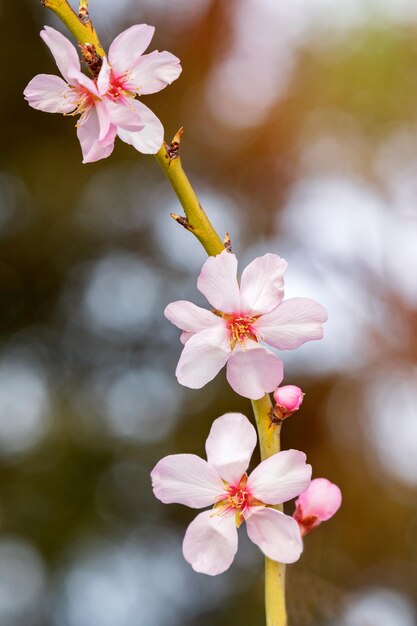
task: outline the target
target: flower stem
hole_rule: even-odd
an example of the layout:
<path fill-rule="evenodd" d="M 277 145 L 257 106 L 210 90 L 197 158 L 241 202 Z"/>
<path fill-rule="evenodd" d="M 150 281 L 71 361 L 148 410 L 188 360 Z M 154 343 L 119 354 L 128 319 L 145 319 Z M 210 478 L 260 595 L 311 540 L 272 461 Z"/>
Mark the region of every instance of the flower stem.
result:
<path fill-rule="evenodd" d="M 187 219 L 181 222 L 185 228 L 194 234 L 203 246 L 208 255 L 216 255 L 220 253 L 224 250 L 224 245 L 215 230 L 200 204 L 198 199 L 182 167 L 179 155 L 174 158 L 170 158 L 169 151 L 169 147 L 163 145 L 155 156 L 166 175 L 182 206 Z M 179 145 L 180 133 L 177 133 L 172 145 Z"/>
<path fill-rule="evenodd" d="M 175 136 L 170 146 L 163 144 L 155 157 L 165 173 L 184 210 L 186 217 L 172 216 L 200 241 L 208 255 L 216 255 L 224 251 L 224 244 L 205 213 L 182 167 L 179 151 L 182 129 Z M 287 621 L 285 605 L 285 565 L 265 558 L 265 584 L 266 626 L 287 626 Z M 93 25 L 89 19 L 83 22 L 70 6 L 66 0 L 41 0 L 42 4 L 56 14 L 67 27 L 80 45 L 93 44 L 98 55 L 104 56 L 105 54 Z M 280 426 L 272 424 L 269 415 L 272 407 L 269 394 L 259 400 L 251 401 L 257 425 L 262 461 L 280 450 Z M 80 2 L 81 13 L 88 10 L 88 2 L 85 0 Z M 275 507 L 282 510 L 282 506 Z"/>
<path fill-rule="evenodd" d="M 285 565 L 265 557 L 265 596 L 266 626 L 287 626 L 287 618 L 285 600 Z M 264 460 L 280 451 L 280 435 L 281 425 L 272 423 L 270 416 L 272 406 L 269 395 L 267 393 L 262 399 L 252 401 L 252 405 L 258 431 L 261 455 L 261 459 Z M 283 511 L 283 506 L 279 505 L 273 508 Z"/>

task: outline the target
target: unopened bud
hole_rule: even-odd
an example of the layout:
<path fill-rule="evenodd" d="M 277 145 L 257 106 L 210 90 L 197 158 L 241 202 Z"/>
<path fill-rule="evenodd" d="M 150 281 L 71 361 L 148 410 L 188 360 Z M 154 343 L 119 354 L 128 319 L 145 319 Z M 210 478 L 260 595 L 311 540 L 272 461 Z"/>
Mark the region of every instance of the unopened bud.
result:
<path fill-rule="evenodd" d="M 285 385 L 287 386 L 278 387 L 273 395 L 276 404 L 273 411 L 275 417 L 282 420 L 287 418 L 293 413 L 298 410 L 302 403 L 303 402 L 304 394 L 298 386 L 290 385 Z"/>
<path fill-rule="evenodd" d="M 328 520 L 337 512 L 341 505 L 342 499 L 342 495 L 339 487 L 323 477 L 312 480 L 307 490 L 300 495 L 295 502 L 296 508 L 293 516 L 298 523 L 303 536 L 321 524 L 321 522 Z"/>

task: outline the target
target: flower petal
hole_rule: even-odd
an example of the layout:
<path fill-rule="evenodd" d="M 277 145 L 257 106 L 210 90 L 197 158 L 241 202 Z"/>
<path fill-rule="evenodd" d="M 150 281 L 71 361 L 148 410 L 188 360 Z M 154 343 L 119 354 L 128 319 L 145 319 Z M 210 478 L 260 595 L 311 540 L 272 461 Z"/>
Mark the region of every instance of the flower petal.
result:
<path fill-rule="evenodd" d="M 283 363 L 278 357 L 268 350 L 258 344 L 251 342 L 256 347 L 251 347 L 249 342 L 246 342 L 245 350 L 236 346 L 227 364 L 227 380 L 236 393 L 253 400 L 260 399 L 266 393 L 270 393 L 279 385 L 283 378 Z"/>
<path fill-rule="evenodd" d="M 183 543 L 183 556 L 196 572 L 212 575 L 219 575 L 228 569 L 232 563 L 238 547 L 238 535 L 235 523 L 234 515 L 219 515 L 211 510 L 200 513 L 188 526 Z"/>
<path fill-rule="evenodd" d="M 327 320 L 327 313 L 323 306 L 311 299 L 307 298 L 293 298 L 283 302 L 275 309 L 271 312 L 260 317 L 254 324 L 255 328 L 261 332 L 266 342 L 272 346 L 281 350 L 296 349 L 304 343 L 308 341 L 321 339 L 323 336 L 323 330 L 321 325 Z"/>
<path fill-rule="evenodd" d="M 105 95 L 109 89 L 111 76 L 111 68 L 105 55 L 102 59 L 102 65 L 99 72 L 97 79 L 97 87 L 98 91 L 101 96 Z"/>
<path fill-rule="evenodd" d="M 152 53 L 142 56 L 130 73 L 129 82 L 133 82 L 137 87 L 135 90 L 141 95 L 151 94 L 158 92 L 178 78 L 182 70 L 179 59 L 171 53 L 164 51 L 163 52 L 153 51 Z"/>
<path fill-rule="evenodd" d="M 58 68 L 64 78 L 70 83 L 70 72 L 81 72 L 80 61 L 76 49 L 68 39 L 58 31 L 51 27 L 45 26 L 40 35 L 49 48 L 54 58 Z"/>
<path fill-rule="evenodd" d="M 277 510 L 265 507 L 258 507 L 246 521 L 247 532 L 250 539 L 257 545 L 268 558 L 284 563 L 292 563 L 298 560 L 303 550 L 303 545 L 298 524 L 293 518 L 284 514 Z"/>
<path fill-rule="evenodd" d="M 72 94 L 71 90 L 65 81 L 61 78 L 57 76 L 44 74 L 39 74 L 30 81 L 24 91 L 24 95 L 30 106 L 41 111 L 55 113 L 69 113 L 75 110 L 76 106 L 71 99 Z"/>
<path fill-rule="evenodd" d="M 69 79 L 70 84 L 74 86 L 74 90 L 78 90 L 81 91 L 81 96 L 86 89 L 87 91 L 99 100 L 100 96 L 96 83 L 92 79 L 81 72 L 70 69 L 68 73 Z"/>
<path fill-rule="evenodd" d="M 121 33 L 115 38 L 109 48 L 108 57 L 111 65 L 116 74 L 121 74 L 126 72 L 138 61 L 140 57 L 150 44 L 154 34 L 155 27 L 144 24 L 138 24 L 132 26 Z"/>
<path fill-rule="evenodd" d="M 98 140 L 100 143 L 107 144 L 111 136 L 114 142 L 114 128 L 112 128 L 112 122 L 109 109 L 107 105 L 104 101 L 97 101 L 94 108 L 97 115 L 98 120 L 99 124 L 99 131 Z"/>
<path fill-rule="evenodd" d="M 130 100 L 128 104 L 112 102 L 107 99 L 107 105 L 109 109 L 112 121 L 119 129 L 134 132 L 142 130 L 144 126 L 141 115 L 135 108 L 130 106 Z"/>
<path fill-rule="evenodd" d="M 270 312 L 282 301 L 284 294 L 284 281 L 283 276 L 284 272 L 287 267 L 287 262 L 276 254 L 268 254 L 257 258 L 246 267 L 242 274 L 241 281 L 241 302 L 242 312 L 254 314 L 264 314 Z"/>
<path fill-rule="evenodd" d="M 237 268 L 238 264 L 236 256 L 225 250 L 216 256 L 209 257 L 203 266 L 197 282 L 197 287 L 210 303 L 215 308 L 226 313 L 240 313 L 240 294 L 237 279 Z"/>
<path fill-rule="evenodd" d="M 165 457 L 159 461 L 151 473 L 153 490 L 156 497 L 164 503 L 176 503 L 183 504 L 192 508 L 202 508 L 214 504 L 218 496 L 224 493 L 224 485 L 217 471 L 204 460 L 194 454 L 178 454 Z"/>
<path fill-rule="evenodd" d="M 286 450 L 275 454 L 260 463 L 249 476 L 247 485 L 255 497 L 265 503 L 273 505 L 285 502 L 297 496 L 306 490 L 310 482 L 312 469 L 310 464 L 306 464 L 306 455 L 302 452 L 295 450 Z"/>
<path fill-rule="evenodd" d="M 188 301 L 176 301 L 167 306 L 164 313 L 168 320 L 182 330 L 193 333 L 196 333 L 206 328 L 217 325 L 225 327 L 225 323 L 223 319 L 209 311 L 198 306 Z"/>
<path fill-rule="evenodd" d="M 183 331 L 180 336 L 180 340 L 183 345 L 185 345 L 187 342 L 195 333 L 184 331 Z"/>
<path fill-rule="evenodd" d="M 143 126 L 141 130 L 133 132 L 122 129 L 119 129 L 118 134 L 121 140 L 131 145 L 140 152 L 146 154 L 155 154 L 159 149 L 163 142 L 164 129 L 160 121 L 152 111 L 142 103 L 137 100 L 131 100 L 130 104 L 140 116 Z"/>
<path fill-rule="evenodd" d="M 216 468 L 223 480 L 231 484 L 239 483 L 247 469 L 253 452 L 256 446 L 257 440 L 256 432 L 254 427 L 244 415 L 239 413 L 228 413 L 214 420 L 206 444 L 206 449 L 208 464 Z"/>
<path fill-rule="evenodd" d="M 198 389 L 202 387 L 213 379 L 228 360 L 229 356 L 228 348 L 229 344 L 228 330 L 224 327 L 215 326 L 201 331 L 189 338 L 185 345 L 179 360 L 176 370 L 176 375 L 179 383 L 189 388 Z"/>
<path fill-rule="evenodd" d="M 112 153 L 114 146 L 114 136 L 108 138 L 108 143 L 103 143 L 99 142 L 100 128 L 99 120 L 94 106 L 91 110 L 85 122 L 77 126 L 77 135 L 81 145 L 83 156 L 83 163 L 95 162 L 96 161 L 107 157 Z M 115 134 L 115 127 L 113 127 L 114 131 Z"/>

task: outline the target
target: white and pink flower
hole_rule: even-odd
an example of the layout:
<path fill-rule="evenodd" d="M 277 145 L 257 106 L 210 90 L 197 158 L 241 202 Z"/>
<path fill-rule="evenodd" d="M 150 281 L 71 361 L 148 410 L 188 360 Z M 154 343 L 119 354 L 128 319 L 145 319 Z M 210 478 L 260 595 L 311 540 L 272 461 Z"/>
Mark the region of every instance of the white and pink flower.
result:
<path fill-rule="evenodd" d="M 77 134 L 81 145 L 84 163 L 96 161 L 111 155 L 116 135 L 143 153 L 156 153 L 163 143 L 163 126 L 152 111 L 135 97 L 158 92 L 176 79 L 181 72 L 181 66 L 178 58 L 168 52 L 155 51 L 149 54 L 143 54 L 153 37 L 154 28 L 145 24 L 133 26 L 117 36 L 109 48 L 108 59 L 104 56 L 100 71 L 96 79 L 91 79 L 81 72 L 80 61 L 76 50 L 69 40 L 53 28 L 46 26 L 40 35 L 50 49 L 64 80 L 55 75 L 39 74 L 30 81 L 24 92 L 25 98 L 33 108 L 48 112 L 81 116 L 77 124 Z"/>
<path fill-rule="evenodd" d="M 303 536 L 318 526 L 324 521 L 329 520 L 340 508 L 342 501 L 342 495 L 339 487 L 328 480 L 324 478 L 315 478 L 310 484 L 306 490 L 300 495 L 296 501 L 296 509 L 294 513 L 294 518 L 298 523 Z"/>
<path fill-rule="evenodd" d="M 236 392 L 251 399 L 259 399 L 266 393 L 274 391 L 283 379 L 283 365 L 279 357 L 262 344 L 281 350 L 288 350 L 297 348 L 307 341 L 322 339 L 323 333 L 322 324 L 327 318 L 326 310 L 317 302 L 308 298 L 292 298 L 284 301 L 284 282 L 283 275 L 287 265 L 285 260 L 274 254 L 268 254 L 257 258 L 246 267 L 242 274 L 240 288 L 237 278 L 237 257 L 226 250 L 214 257 L 209 257 L 204 264 L 196 285 L 213 307 L 210 312 L 187 301 L 173 302 L 166 307 L 165 314 L 170 321 L 182 330 L 181 340 L 185 345 L 177 366 L 176 375 L 180 384 L 195 389 L 201 388 L 215 377 L 222 367 L 227 364 L 227 380 Z"/>
<path fill-rule="evenodd" d="M 256 431 L 247 418 L 240 413 L 227 413 L 213 422 L 206 444 L 207 462 L 194 454 L 180 454 L 168 456 L 158 462 L 151 474 L 155 496 L 164 503 L 179 503 L 195 509 L 213 507 L 197 515 L 188 527 L 183 544 L 183 555 L 195 571 L 211 575 L 220 574 L 229 568 L 237 551 L 238 543 L 237 528 L 245 521 L 249 538 L 271 559 L 285 563 L 295 562 L 301 556 L 302 542 L 299 526 L 293 518 L 271 507 L 292 499 L 305 490 L 311 479 L 311 466 L 307 464 L 305 453 L 294 450 L 281 451 L 262 462 L 248 476 L 246 472 L 257 441 Z"/>

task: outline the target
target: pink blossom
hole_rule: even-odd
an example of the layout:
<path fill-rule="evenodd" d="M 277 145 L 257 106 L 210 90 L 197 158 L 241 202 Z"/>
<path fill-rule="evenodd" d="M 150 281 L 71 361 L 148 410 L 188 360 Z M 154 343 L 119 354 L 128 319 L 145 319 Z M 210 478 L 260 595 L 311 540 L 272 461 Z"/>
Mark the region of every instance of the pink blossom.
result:
<path fill-rule="evenodd" d="M 32 107 L 43 111 L 81 116 L 77 124 L 77 134 L 81 145 L 84 163 L 96 161 L 111 155 L 116 135 L 143 153 L 156 153 L 163 143 L 163 128 L 161 122 L 148 107 L 136 99 L 136 95 L 143 95 L 158 92 L 177 78 L 181 71 L 179 60 L 170 53 L 157 51 L 144 55 L 154 33 L 154 27 L 143 24 L 133 26 L 116 37 L 109 49 L 108 59 L 104 56 L 100 71 L 96 79 L 91 79 L 81 72 L 80 61 L 76 50 L 69 40 L 53 28 L 46 26 L 40 35 L 50 49 L 64 80 L 57 76 L 42 74 L 35 76 L 29 83 L 24 92 L 25 97 Z"/>
<path fill-rule="evenodd" d="M 274 391 L 273 395 L 276 405 L 274 408 L 274 414 L 281 419 L 285 419 L 297 411 L 303 402 L 304 394 L 298 386 L 292 385 L 288 385 L 279 387 Z"/>
<path fill-rule="evenodd" d="M 329 519 L 337 512 L 341 505 L 342 499 L 342 495 L 339 487 L 323 477 L 312 480 L 306 491 L 300 495 L 296 501 L 296 508 L 294 516 L 299 525 L 303 535 L 320 525 L 320 523 Z"/>
<path fill-rule="evenodd" d="M 296 562 L 302 551 L 302 541 L 298 524 L 293 518 L 270 507 L 292 499 L 303 491 L 310 482 L 311 466 L 307 464 L 305 454 L 294 449 L 277 453 L 259 464 L 248 477 L 246 472 L 257 441 L 256 431 L 247 418 L 240 413 L 227 413 L 213 422 L 206 444 L 207 462 L 194 454 L 180 454 L 168 456 L 158 462 L 151 474 L 155 496 L 164 503 L 180 503 L 192 508 L 214 507 L 197 515 L 188 527 L 183 544 L 183 555 L 196 571 L 211 575 L 220 574 L 229 568 L 237 551 L 238 541 L 237 528 L 245 521 L 249 538 L 271 559 L 287 563 Z"/>
<path fill-rule="evenodd" d="M 278 386 L 283 379 L 283 365 L 280 359 L 262 343 L 281 350 L 295 349 L 307 341 L 321 339 L 323 335 L 322 324 L 328 318 L 325 309 L 315 301 L 307 298 L 292 298 L 284 301 L 284 282 L 283 275 L 287 265 L 285 260 L 274 254 L 268 254 L 257 258 L 246 267 L 242 274 L 240 288 L 237 279 L 237 257 L 225 250 L 221 254 L 209 258 L 204 264 L 197 282 L 197 288 L 202 292 L 213 307 L 210 312 L 187 301 L 173 302 L 166 307 L 165 314 L 170 321 L 182 330 L 181 341 L 185 345 L 177 366 L 176 375 L 181 385 L 196 389 L 201 388 L 216 376 L 222 367 L 227 364 L 227 380 L 235 391 L 241 395 L 253 399 L 258 399 Z"/>

